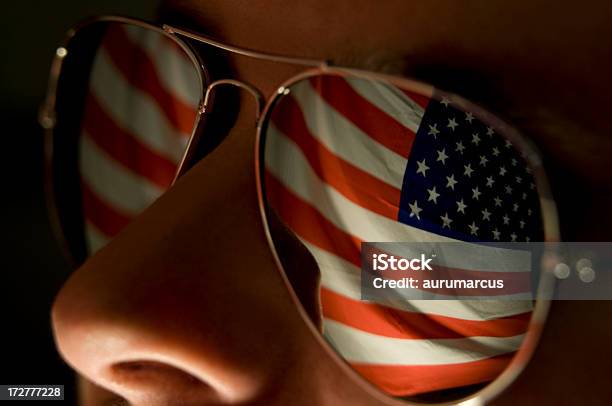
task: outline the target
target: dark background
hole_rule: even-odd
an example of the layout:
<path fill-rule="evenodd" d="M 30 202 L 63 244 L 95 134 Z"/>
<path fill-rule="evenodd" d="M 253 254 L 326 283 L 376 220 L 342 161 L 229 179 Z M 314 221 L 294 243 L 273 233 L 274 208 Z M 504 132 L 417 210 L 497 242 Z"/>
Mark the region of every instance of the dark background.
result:
<path fill-rule="evenodd" d="M 0 38 L 0 112 L 2 179 L 0 221 L 4 236 L 1 248 L 0 306 L 2 317 L 0 332 L 0 384 L 66 384 L 67 403 L 74 403 L 73 374 L 60 358 L 53 345 L 49 317 L 50 306 L 57 291 L 71 271 L 55 241 L 48 222 L 43 191 L 43 168 L 42 133 L 36 121 L 38 107 L 44 96 L 49 65 L 56 47 L 66 30 L 80 19 L 99 14 L 120 14 L 150 19 L 154 13 L 158 0 L 97 0 L 93 1 L 56 0 L 52 1 L 8 1 L 3 4 Z"/>

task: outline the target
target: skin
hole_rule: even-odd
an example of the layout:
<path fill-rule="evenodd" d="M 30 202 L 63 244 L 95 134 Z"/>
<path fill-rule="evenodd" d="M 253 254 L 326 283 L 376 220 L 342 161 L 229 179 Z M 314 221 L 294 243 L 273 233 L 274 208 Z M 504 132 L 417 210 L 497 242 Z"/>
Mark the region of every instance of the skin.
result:
<path fill-rule="evenodd" d="M 52 316 L 57 348 L 69 364 L 96 386 L 86 383 L 82 389 L 85 404 L 99 404 L 112 396 L 97 386 L 112 390 L 134 404 L 258 404 L 271 405 L 380 404 L 378 398 L 333 358 L 305 324 L 283 282 L 267 244 L 257 206 L 253 157 L 254 123 L 252 98 L 244 97 L 237 120 L 224 142 L 190 171 L 178 183 L 107 246 L 74 273 L 57 296 Z M 216 0 L 166 2 L 161 16 L 187 16 L 201 31 L 232 44 L 274 53 L 333 60 L 339 63 L 417 77 L 470 98 L 514 123 L 542 150 L 558 208 L 564 241 L 609 240 L 612 218 L 607 214 L 612 198 L 612 173 L 608 159 L 612 152 L 610 109 L 612 105 L 611 9 L 605 1 L 564 2 L 462 1 L 432 1 L 304 0 L 288 6 L 286 1 L 259 2 Z M 608 302 L 558 302 L 554 304 L 540 344 L 524 373 L 493 403 L 500 404 L 600 404 L 612 399 L 604 360 L 612 359 L 612 329 L 607 321 L 612 309 Z M 235 77 L 259 87 L 266 95 L 301 68 L 235 57 Z"/>

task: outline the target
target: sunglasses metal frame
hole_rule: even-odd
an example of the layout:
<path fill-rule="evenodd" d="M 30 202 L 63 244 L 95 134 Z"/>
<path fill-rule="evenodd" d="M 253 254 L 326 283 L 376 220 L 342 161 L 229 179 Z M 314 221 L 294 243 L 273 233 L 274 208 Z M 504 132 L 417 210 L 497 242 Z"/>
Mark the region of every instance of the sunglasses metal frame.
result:
<path fill-rule="evenodd" d="M 44 131 L 45 169 L 45 189 L 50 222 L 67 259 L 76 266 L 65 239 L 55 200 L 53 182 L 53 154 L 57 85 L 62 72 L 63 61 L 70 53 L 70 41 L 84 28 L 97 23 L 114 23 L 131 25 L 155 31 L 177 44 L 185 53 L 197 69 L 201 93 L 198 109 L 190 138 L 177 170 L 173 183 L 186 172 L 198 140 L 199 128 L 211 102 L 211 95 L 216 87 L 224 85 L 235 86 L 252 95 L 256 102 L 256 127 L 254 151 L 255 173 L 259 208 L 269 246 L 280 274 L 303 320 L 330 357 L 358 384 L 376 399 L 390 405 L 416 404 L 412 401 L 399 399 L 386 394 L 359 374 L 331 348 L 302 306 L 284 270 L 272 237 L 267 217 L 267 208 L 263 183 L 263 146 L 265 142 L 265 129 L 274 105 L 289 92 L 292 85 L 307 78 L 323 74 L 380 81 L 431 96 L 448 97 L 454 105 L 467 109 L 480 119 L 492 125 L 520 151 L 533 171 L 536 186 L 539 194 L 546 241 L 560 241 L 557 211 L 537 150 L 517 130 L 479 107 L 455 94 L 442 92 L 430 85 L 406 78 L 369 71 L 335 66 L 330 61 L 290 57 L 262 52 L 230 45 L 198 33 L 169 25 L 158 25 L 134 18 L 119 16 L 101 16 L 85 20 L 68 31 L 56 52 L 51 64 L 46 97 L 39 111 L 39 122 Z M 211 83 L 203 60 L 187 40 L 195 41 L 233 54 L 271 62 L 304 66 L 306 70 L 281 83 L 272 96 L 266 99 L 256 87 L 236 79 L 221 79 Z M 532 356 L 540 337 L 549 309 L 555 282 L 552 270 L 556 260 L 553 256 L 544 258 L 535 304 L 524 341 L 507 367 L 500 375 L 481 389 L 463 398 L 438 404 L 453 404 L 476 405 L 484 404 L 495 398 L 511 384 L 523 370 Z"/>

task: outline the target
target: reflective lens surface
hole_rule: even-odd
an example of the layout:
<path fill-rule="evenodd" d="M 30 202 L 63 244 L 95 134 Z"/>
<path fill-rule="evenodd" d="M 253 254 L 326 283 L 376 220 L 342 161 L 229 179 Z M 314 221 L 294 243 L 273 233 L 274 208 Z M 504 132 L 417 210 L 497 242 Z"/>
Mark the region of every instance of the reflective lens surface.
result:
<path fill-rule="evenodd" d="M 544 237 L 541 207 L 531 164 L 526 161 L 527 153 L 506 136 L 501 122 L 463 100 L 419 84 L 394 85 L 386 81 L 334 74 L 310 76 L 289 86 L 276 100 L 262 129 L 264 191 L 273 242 L 294 291 L 306 309 L 315 308 L 320 312 L 312 317 L 331 346 L 364 378 L 389 395 L 431 401 L 457 399 L 478 390 L 503 372 L 524 340 L 534 303 L 530 300 L 497 300 L 493 297 L 458 299 L 448 295 L 444 300 L 402 300 L 400 294 L 394 299 L 361 301 L 361 242 L 460 242 L 475 244 L 491 241 L 542 241 Z M 294 253 L 300 249 L 315 259 L 307 270 Z M 484 272 L 500 271 L 493 261 Z M 317 304 L 303 303 L 314 296 Z"/>
<path fill-rule="evenodd" d="M 102 247 L 170 186 L 194 125 L 202 89 L 199 71 L 187 53 L 174 41 L 159 31 L 134 25 L 100 22 L 81 30 L 70 46 L 58 90 L 58 125 L 54 140 L 54 180 L 59 212 L 63 230 L 75 256 L 81 259 Z"/>

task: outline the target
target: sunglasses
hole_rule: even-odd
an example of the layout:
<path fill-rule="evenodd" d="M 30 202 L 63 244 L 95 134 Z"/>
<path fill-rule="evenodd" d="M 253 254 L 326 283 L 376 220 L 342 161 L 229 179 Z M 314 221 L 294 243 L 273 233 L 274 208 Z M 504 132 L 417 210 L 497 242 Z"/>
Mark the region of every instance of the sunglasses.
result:
<path fill-rule="evenodd" d="M 274 55 L 228 45 L 198 33 L 168 25 L 157 25 L 130 18 L 107 16 L 85 21 L 70 31 L 52 61 L 48 92 L 40 112 L 40 123 L 46 131 L 47 187 L 51 217 L 56 232 L 74 268 L 106 244 L 188 170 L 219 145 L 230 130 L 240 108 L 239 91 L 252 95 L 256 105 L 255 168 L 259 206 L 271 251 L 301 314 L 325 347 L 355 379 L 386 401 L 488 401 L 505 389 L 522 370 L 533 351 L 548 310 L 548 300 L 487 301 L 469 300 L 360 300 L 361 243 L 369 242 L 428 242 L 555 241 L 559 239 L 557 212 L 537 150 L 515 128 L 464 98 L 408 78 L 337 66 L 331 62 Z M 302 72 L 283 82 L 267 99 L 256 87 L 232 76 L 231 57 L 238 57 L 305 68 Z M 288 233 L 315 262 L 319 278 L 315 288 L 319 306 L 315 314 L 305 310 L 297 284 L 299 264 L 285 240 Z"/>

